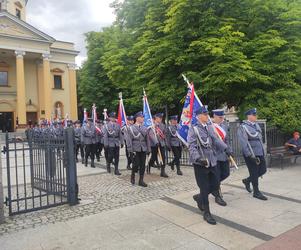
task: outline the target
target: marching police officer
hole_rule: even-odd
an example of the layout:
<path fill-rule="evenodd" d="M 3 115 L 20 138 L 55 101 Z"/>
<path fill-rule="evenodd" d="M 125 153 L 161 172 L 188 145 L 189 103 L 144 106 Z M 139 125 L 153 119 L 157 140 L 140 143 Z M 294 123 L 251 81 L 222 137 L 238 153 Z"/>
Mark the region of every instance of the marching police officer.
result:
<path fill-rule="evenodd" d="M 182 171 L 180 169 L 180 160 L 182 153 L 182 143 L 180 139 L 178 138 L 177 133 L 179 127 L 178 122 L 178 116 L 176 115 L 170 117 L 170 124 L 167 129 L 167 143 L 169 150 L 171 150 L 173 152 L 174 158 L 170 164 L 172 170 L 174 170 L 174 165 L 176 165 L 177 173 L 179 175 L 183 175 Z"/>
<path fill-rule="evenodd" d="M 131 167 L 131 165 L 133 162 L 133 153 L 128 151 L 129 144 L 128 140 L 130 140 L 129 135 L 129 127 L 134 124 L 134 116 L 128 116 L 127 119 L 127 126 L 124 126 L 122 130 L 124 137 L 125 144 L 126 148 L 127 166 L 127 169 L 129 170 L 133 169 Z"/>
<path fill-rule="evenodd" d="M 147 185 L 144 181 L 145 166 L 146 160 L 146 155 L 150 153 L 150 142 L 149 140 L 147 128 L 143 125 L 144 121 L 144 119 L 143 112 L 138 112 L 135 116 L 136 121 L 134 125 L 130 125 L 129 127 L 128 142 L 128 148 L 129 152 L 133 154 L 133 164 L 131 178 L 131 182 L 134 186 L 135 182 L 135 173 L 138 172 L 138 168 L 139 170 L 139 174 L 140 176 L 138 185 L 143 187 L 147 187 Z"/>
<path fill-rule="evenodd" d="M 220 183 L 221 182 L 226 179 L 230 175 L 230 171 L 229 156 L 233 156 L 233 152 L 231 146 L 230 148 L 230 144 L 229 133 L 228 134 L 229 129 L 228 125 L 225 121 L 225 114 L 223 109 L 217 109 L 212 111 L 213 113 L 213 124 L 215 128 L 216 133 L 218 133 L 219 138 L 224 141 L 224 143 L 228 146 L 226 151 L 222 150 L 217 150 L 216 154 L 217 160 L 217 170 L 219 178 Z M 226 206 L 227 204 L 222 197 L 221 190 L 219 187 L 219 190 L 214 191 L 213 194 L 215 197 L 215 202 L 222 206 Z"/>
<path fill-rule="evenodd" d="M 82 127 L 81 139 L 85 147 L 85 166 L 87 167 L 88 163 L 88 159 L 89 155 L 91 159 L 91 167 L 94 168 L 95 168 L 94 162 L 95 156 L 95 133 L 95 128 L 92 123 L 92 119 L 90 118 L 89 118 L 85 126 Z"/>
<path fill-rule="evenodd" d="M 96 154 L 97 162 L 101 161 L 100 160 L 101 153 L 103 145 L 103 136 L 102 125 L 100 121 L 101 120 L 96 120 L 96 126 L 95 124 L 96 134 Z"/>
<path fill-rule="evenodd" d="M 75 148 L 76 162 L 78 162 L 78 154 L 80 150 L 81 160 L 82 164 L 84 164 L 84 148 L 81 139 L 81 129 L 82 131 L 81 124 L 81 123 L 78 119 L 75 123 L 74 131 L 75 139 Z"/>
<path fill-rule="evenodd" d="M 122 149 L 123 145 L 123 136 L 122 134 L 120 125 L 116 122 L 116 113 L 112 111 L 109 115 L 109 122 L 107 122 L 104 126 L 103 132 L 104 134 L 104 147 L 106 148 L 107 152 L 107 170 L 110 174 L 111 168 L 110 164 L 112 163 L 114 158 L 114 165 L 115 169 L 114 171 L 115 175 L 121 175 L 118 168 L 119 162 L 119 160 L 120 146 Z"/>
<path fill-rule="evenodd" d="M 245 186 L 247 191 L 251 193 L 252 191 L 250 184 L 252 182 L 253 190 L 253 197 L 262 200 L 267 200 L 267 197 L 262 194 L 259 189 L 258 184 L 258 179 L 266 173 L 266 169 L 265 154 L 262 139 L 262 132 L 260 127 L 258 123 L 256 123 L 257 119 L 257 112 L 256 108 L 253 108 L 244 113 L 247 117 L 247 121 L 242 122 L 238 130 L 238 136 L 239 140 L 242 150 L 244 159 L 249 171 L 249 177 L 242 180 L 242 181 Z"/>
<path fill-rule="evenodd" d="M 154 116 L 155 121 L 154 128 L 155 129 L 150 128 L 149 131 L 149 136 L 151 141 L 152 153 L 151 159 L 149 164 L 151 165 L 149 166 L 153 166 L 155 161 L 156 161 L 158 156 L 159 156 L 161 163 L 161 171 L 160 176 L 165 178 L 169 178 L 165 171 L 166 161 L 166 127 L 162 122 L 162 120 L 164 115 L 163 113 L 159 113 Z"/>
<path fill-rule="evenodd" d="M 204 212 L 204 220 L 211 224 L 216 224 L 215 220 L 210 213 L 208 195 L 214 191 L 219 190 L 219 179 L 216 164 L 217 166 L 216 151 L 218 150 L 223 151 L 227 149 L 227 145 L 221 140 L 217 136 L 214 130 L 213 126 L 208 124 L 208 112 L 207 107 L 203 106 L 198 110 L 196 111 L 197 119 L 197 123 L 189 128 L 187 141 L 189 150 L 190 160 L 193 164 L 195 174 L 196 182 L 200 189 L 200 193 L 197 197 L 196 195 L 198 207 Z"/>

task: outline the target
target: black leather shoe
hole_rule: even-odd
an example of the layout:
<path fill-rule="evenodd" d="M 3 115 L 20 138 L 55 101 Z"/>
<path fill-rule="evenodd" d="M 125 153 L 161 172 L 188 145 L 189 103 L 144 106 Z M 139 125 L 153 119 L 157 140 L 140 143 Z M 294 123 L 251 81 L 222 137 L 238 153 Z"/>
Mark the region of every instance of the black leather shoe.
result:
<path fill-rule="evenodd" d="M 107 172 L 110 173 L 111 173 L 111 169 L 110 165 L 107 165 Z"/>
<path fill-rule="evenodd" d="M 177 175 L 183 175 L 182 171 L 179 169 L 177 171 Z"/>
<path fill-rule="evenodd" d="M 199 194 L 195 194 L 197 195 L 193 195 L 193 198 L 197 203 L 198 208 L 202 211 L 204 211 L 204 208 L 200 200 L 199 199 Z"/>
<path fill-rule="evenodd" d="M 215 202 L 220 205 L 222 206 L 226 206 L 227 204 L 223 199 L 221 196 L 216 196 L 215 198 Z"/>
<path fill-rule="evenodd" d="M 246 190 L 250 193 L 252 192 L 252 187 L 251 189 L 250 181 L 246 180 L 248 179 L 243 179 L 242 181 L 245 186 Z"/>
<path fill-rule="evenodd" d="M 127 170 L 131 170 L 133 169 L 129 166 L 131 165 L 127 165 Z"/>
<path fill-rule="evenodd" d="M 216 221 L 212 216 L 210 212 L 204 212 L 204 213 L 203 217 L 206 222 L 212 225 L 216 225 Z"/>
<path fill-rule="evenodd" d="M 142 187 L 147 187 L 147 184 L 141 179 L 140 178 L 138 185 Z"/>
<path fill-rule="evenodd" d="M 121 174 L 118 169 L 114 171 L 114 174 L 120 176 L 118 175 L 122 175 Z"/>
<path fill-rule="evenodd" d="M 181 172 L 180 166 L 176 166 L 177 170 L 177 175 L 183 175 L 182 170 Z"/>
<path fill-rule="evenodd" d="M 260 192 L 254 192 L 253 197 L 261 200 L 267 200 L 269 199 Z"/>

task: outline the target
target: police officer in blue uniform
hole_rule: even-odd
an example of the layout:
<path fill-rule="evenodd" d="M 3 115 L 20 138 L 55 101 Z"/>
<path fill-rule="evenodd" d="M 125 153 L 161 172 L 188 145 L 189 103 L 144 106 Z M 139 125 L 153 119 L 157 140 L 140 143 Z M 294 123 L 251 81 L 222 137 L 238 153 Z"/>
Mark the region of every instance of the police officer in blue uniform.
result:
<path fill-rule="evenodd" d="M 81 129 L 82 131 L 81 124 L 81 123 L 78 119 L 75 123 L 74 129 L 75 143 L 75 148 L 76 162 L 78 162 L 78 154 L 80 151 L 81 161 L 83 165 L 84 163 L 84 147 L 81 141 Z"/>
<path fill-rule="evenodd" d="M 200 189 L 200 193 L 197 197 L 197 203 L 200 210 L 204 211 L 203 218 L 210 224 L 216 224 L 215 220 L 210 213 L 208 195 L 213 192 L 219 189 L 219 175 L 217 169 L 217 164 L 216 151 L 224 151 L 227 149 L 227 145 L 221 140 L 217 136 L 215 132 L 212 124 L 208 124 L 208 111 L 206 107 L 202 106 L 196 113 L 198 122 L 190 127 L 188 133 L 188 138 L 187 138 L 190 160 L 193 164 L 195 176 L 197 184 Z"/>
<path fill-rule="evenodd" d="M 149 135 L 151 143 L 151 147 L 152 153 L 150 163 L 149 161 L 150 166 L 154 166 L 154 164 L 158 159 L 159 156 L 160 158 L 161 164 L 160 169 L 161 167 L 161 171 L 160 176 L 164 178 L 168 178 L 168 176 L 165 171 L 166 161 L 166 145 L 167 147 L 166 138 L 166 125 L 162 123 L 162 121 L 164 114 L 162 113 L 156 113 L 154 117 L 154 129 L 150 128 L 149 131 Z"/>
<path fill-rule="evenodd" d="M 115 166 L 114 173 L 116 175 L 121 175 L 118 168 L 119 164 L 120 146 L 122 149 L 124 141 L 120 126 L 116 121 L 116 113 L 112 111 L 109 115 L 109 122 L 107 122 L 104 126 L 103 132 L 104 134 L 104 146 L 106 149 L 108 154 L 107 159 L 107 170 L 110 174 L 111 170 L 111 163 L 113 163 L 113 158 L 114 160 L 114 168 Z"/>
<path fill-rule="evenodd" d="M 81 139 L 83 143 L 85 146 L 85 165 L 87 168 L 88 162 L 88 158 L 90 155 L 91 163 L 91 167 L 94 168 L 95 168 L 94 160 L 95 158 L 95 149 L 94 145 L 95 145 L 96 136 L 95 127 L 94 128 L 92 121 L 94 121 L 90 118 L 89 118 L 85 126 L 82 127 Z"/>
<path fill-rule="evenodd" d="M 169 150 L 173 152 L 174 158 L 170 164 L 172 170 L 174 170 L 174 164 L 176 167 L 177 171 L 177 175 L 183 175 L 183 174 L 180 168 L 180 161 L 182 153 L 182 143 L 178 136 L 177 137 L 177 132 L 179 128 L 178 121 L 178 116 L 176 115 L 172 116 L 170 116 L 170 123 L 167 129 L 167 134 L 166 132 L 167 140 L 167 145 Z"/>
<path fill-rule="evenodd" d="M 238 136 L 242 151 L 245 162 L 248 168 L 249 173 L 249 177 L 242 180 L 248 192 L 252 192 L 251 188 L 250 183 L 252 183 L 253 189 L 253 197 L 262 200 L 267 200 L 267 197 L 262 194 L 259 189 L 258 185 L 258 179 L 266 173 L 266 167 L 265 154 L 262 139 L 262 132 L 260 126 L 256 123 L 257 119 L 257 112 L 256 108 L 252 108 L 245 113 L 247 117 L 247 121 L 244 122 L 243 121 L 238 130 Z"/>
<path fill-rule="evenodd" d="M 129 170 L 133 169 L 132 168 L 131 166 L 133 162 L 133 153 L 131 152 L 129 152 L 128 148 L 130 137 L 129 138 L 130 129 L 129 131 L 130 126 L 134 124 L 134 116 L 128 116 L 127 119 L 127 126 L 124 126 L 122 130 L 124 137 L 125 144 L 126 148 L 127 168 Z"/>
<path fill-rule="evenodd" d="M 225 114 L 223 109 L 217 109 L 212 111 L 213 113 L 213 125 L 215 126 L 216 132 L 217 133 L 219 134 L 219 138 L 224 141 L 224 143 L 228 146 L 226 150 L 227 151 L 221 150 L 217 150 L 216 154 L 217 160 L 217 170 L 220 182 L 221 182 L 230 176 L 230 171 L 229 156 L 233 156 L 233 152 L 231 146 L 230 147 L 229 129 L 228 125 L 224 118 L 225 118 Z M 226 206 L 227 204 L 223 199 L 221 192 L 221 189 L 219 188 L 220 189 L 212 193 L 215 197 L 215 202 L 222 206 Z"/>
<path fill-rule="evenodd" d="M 146 161 L 146 157 L 150 152 L 150 144 L 147 127 L 144 126 L 144 119 L 143 112 L 139 111 L 135 116 L 135 120 L 136 120 L 135 124 L 129 126 L 128 131 L 129 129 L 128 138 L 128 148 L 129 152 L 133 154 L 133 164 L 131 178 L 131 182 L 134 186 L 135 182 L 135 173 L 139 171 L 139 181 L 138 185 L 143 187 L 147 187 L 147 185 L 144 181 L 144 177 Z"/>
<path fill-rule="evenodd" d="M 96 132 L 96 146 L 95 144 L 96 149 L 95 150 L 97 162 L 100 162 L 101 150 L 102 152 L 103 144 L 103 127 L 100 120 L 96 120 L 95 128 Z"/>

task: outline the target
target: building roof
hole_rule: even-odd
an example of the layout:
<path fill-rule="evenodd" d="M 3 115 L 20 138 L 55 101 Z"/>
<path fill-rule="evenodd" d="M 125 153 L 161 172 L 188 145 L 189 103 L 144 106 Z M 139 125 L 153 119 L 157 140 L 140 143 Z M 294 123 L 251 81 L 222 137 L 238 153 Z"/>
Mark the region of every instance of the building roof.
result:
<path fill-rule="evenodd" d="M 4 34 L 0 33 L 0 36 L 17 38 L 18 39 L 26 39 L 49 43 L 50 47 L 53 52 L 68 54 L 77 55 L 80 53 L 74 49 L 74 43 L 67 42 L 63 41 L 59 41 L 43 32 L 26 22 L 20 19 L 15 16 L 4 10 L 5 11 L 0 11 L 0 18 L 4 17 L 8 19 L 26 30 L 30 31 L 34 36 L 32 38 L 27 36 L 28 37 L 24 37 L 20 35 L 8 34 Z"/>
<path fill-rule="evenodd" d="M 36 28 L 13 15 L 6 11 L 1 11 L 0 13 L 0 17 L 5 17 L 18 24 L 24 28 L 31 31 L 33 33 L 40 37 L 42 37 L 40 38 L 49 42 L 49 43 L 53 43 L 55 40 L 54 38 L 41 31 Z"/>

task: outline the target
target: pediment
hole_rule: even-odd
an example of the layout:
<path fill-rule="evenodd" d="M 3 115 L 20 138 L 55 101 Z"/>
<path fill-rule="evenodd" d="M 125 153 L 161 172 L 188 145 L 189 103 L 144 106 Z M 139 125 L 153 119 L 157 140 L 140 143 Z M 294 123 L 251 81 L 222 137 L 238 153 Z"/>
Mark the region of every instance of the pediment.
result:
<path fill-rule="evenodd" d="M 8 13 L 3 12 L 1 13 L 0 14 L 0 35 L 9 36 L 18 38 L 22 38 L 36 40 L 53 42 L 54 40 L 53 38 L 38 30 L 32 26 L 21 20 L 13 16 Z"/>
<path fill-rule="evenodd" d="M 62 74 L 65 72 L 61 69 L 59 68 L 55 68 L 50 71 L 53 73 L 57 73 Z"/>

